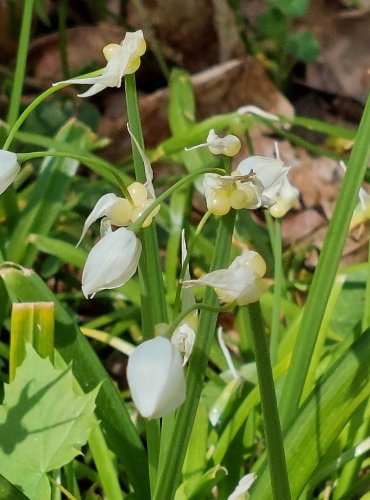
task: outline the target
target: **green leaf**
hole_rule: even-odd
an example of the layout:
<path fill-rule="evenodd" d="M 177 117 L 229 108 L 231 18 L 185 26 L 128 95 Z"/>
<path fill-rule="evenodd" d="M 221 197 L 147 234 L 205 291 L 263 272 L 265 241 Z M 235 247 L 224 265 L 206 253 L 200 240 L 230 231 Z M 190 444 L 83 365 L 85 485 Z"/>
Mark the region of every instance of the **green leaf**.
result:
<path fill-rule="evenodd" d="M 39 250 L 50 255 L 57 257 L 63 262 L 72 264 L 77 267 L 82 268 L 86 260 L 87 252 L 81 248 L 77 248 L 71 244 L 58 238 L 54 238 L 42 235 L 34 234 L 29 235 L 29 241 Z"/>
<path fill-rule="evenodd" d="M 143 445 L 129 416 L 120 393 L 115 386 L 89 343 L 79 329 L 70 315 L 39 276 L 31 270 L 22 268 L 18 269 L 4 265 L 0 270 L 0 277 L 3 281 L 11 301 L 16 302 L 43 301 L 53 301 L 55 305 L 55 348 L 67 364 L 72 362 L 72 370 L 83 391 L 91 390 L 104 380 L 96 402 L 97 414 L 103 425 L 109 445 L 121 460 L 138 497 L 144 499 L 148 498 L 147 458 Z"/>
<path fill-rule="evenodd" d="M 360 404 L 370 395 L 370 329 L 355 342 L 329 370 L 303 405 L 293 423 L 287 432 L 284 441 L 292 498 L 298 498 L 306 484 L 332 444 L 349 421 Z M 257 473 L 257 479 L 250 492 L 251 499 L 261 499 L 268 500 L 272 499 L 268 468 L 266 461 Z"/>
<path fill-rule="evenodd" d="M 92 429 L 97 422 L 94 415 L 95 401 L 99 387 L 87 394 L 76 395 L 73 389 L 74 380 L 71 369 L 59 370 L 55 369 L 49 360 L 39 357 L 30 344 L 26 347 L 27 352 L 24 362 L 17 370 L 14 381 L 5 387 L 4 403 L 0 408 L 0 472 L 7 479 L 21 489 L 30 499 L 41 500 L 50 498 L 50 485 L 46 473 L 68 463 L 79 453 L 81 446 L 85 444 Z"/>
<path fill-rule="evenodd" d="M 273 7 L 280 10 L 284 15 L 291 17 L 303 17 L 306 15 L 308 7 L 308 0 L 269 0 L 269 4 Z"/>
<path fill-rule="evenodd" d="M 31 266 L 37 255 L 37 248 L 29 246 L 29 242 L 27 238 L 30 233 L 48 234 L 63 209 L 72 179 L 76 172 L 79 164 L 76 160 L 65 158 L 56 158 L 48 157 L 43 161 L 41 171 L 34 184 L 25 208 L 14 230 L 7 249 L 7 259 Z M 69 120 L 56 136 L 57 141 L 64 141 L 79 148 L 89 148 L 93 142 L 93 135 L 90 129 L 75 120 Z"/>
<path fill-rule="evenodd" d="M 301 30 L 294 33 L 289 37 L 288 44 L 288 53 L 296 59 L 307 63 L 310 62 L 314 62 L 317 58 L 320 51 L 320 47 L 319 43 L 317 39 L 310 31 L 306 30 Z"/>

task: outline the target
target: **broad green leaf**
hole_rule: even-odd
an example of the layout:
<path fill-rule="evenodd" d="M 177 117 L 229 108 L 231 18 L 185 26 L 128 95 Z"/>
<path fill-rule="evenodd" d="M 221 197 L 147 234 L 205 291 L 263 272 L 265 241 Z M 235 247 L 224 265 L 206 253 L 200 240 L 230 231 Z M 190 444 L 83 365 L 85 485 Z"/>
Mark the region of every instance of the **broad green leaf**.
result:
<path fill-rule="evenodd" d="M 31 500 L 48 500 L 50 496 L 50 485 L 46 473 L 68 463 L 80 452 L 81 446 L 85 444 L 92 429 L 97 423 L 94 414 L 95 400 L 99 387 L 87 394 L 76 395 L 73 389 L 74 379 L 70 367 L 62 371 L 54 368 L 49 360 L 41 358 L 28 344 L 25 360 L 17 370 L 14 381 L 5 387 L 4 403 L 0 408 L 0 473 L 13 484 L 20 488 Z"/>
<path fill-rule="evenodd" d="M 303 405 L 293 423 L 287 432 L 284 441 L 292 498 L 298 498 L 306 484 L 323 458 L 331 445 L 351 418 L 353 414 L 359 406 L 370 394 L 370 329 L 355 342 L 329 370 Z M 267 500 L 272 499 L 272 494 L 267 463 L 265 462 L 257 473 L 257 479 L 250 492 L 252 500 L 262 499 Z"/>
<path fill-rule="evenodd" d="M 55 302 L 55 316 L 56 320 L 55 331 L 55 347 L 66 363 L 72 363 L 72 370 L 83 391 L 90 391 L 98 384 L 103 382 L 96 401 L 97 414 L 103 425 L 109 445 L 121 460 L 130 481 L 133 486 L 138 497 L 143 500 L 148 498 L 147 456 L 142 443 L 130 418 L 121 396 L 89 343 L 79 329 L 70 315 L 38 275 L 29 269 L 10 267 L 2 267 L 0 271 L 0 275 L 6 287 L 11 302 L 50 301 Z"/>

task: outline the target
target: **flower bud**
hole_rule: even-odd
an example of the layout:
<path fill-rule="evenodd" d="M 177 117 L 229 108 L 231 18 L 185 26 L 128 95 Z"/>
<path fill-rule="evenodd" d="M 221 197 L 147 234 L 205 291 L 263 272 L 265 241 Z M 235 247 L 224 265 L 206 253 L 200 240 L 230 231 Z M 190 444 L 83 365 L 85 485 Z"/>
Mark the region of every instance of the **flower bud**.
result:
<path fill-rule="evenodd" d="M 150 419 L 163 417 L 172 412 L 184 402 L 186 395 L 186 385 L 181 356 L 177 348 L 167 339 L 163 337 L 156 337 L 156 338 L 146 341 L 134 349 L 129 358 L 127 369 L 127 378 L 133 401 L 140 414 L 144 417 Z"/>
<path fill-rule="evenodd" d="M 206 142 L 195 146 L 190 148 L 185 148 L 186 151 L 197 149 L 203 147 L 208 147 L 209 151 L 216 155 L 224 154 L 223 155 L 231 157 L 236 155 L 240 151 L 241 143 L 238 137 L 234 135 L 230 134 L 224 137 L 220 137 L 215 133 L 214 129 L 211 129 L 207 137 Z"/>
<path fill-rule="evenodd" d="M 17 157 L 15 153 L 3 150 L 0 150 L 0 195 L 4 192 L 14 180 L 20 171 L 20 167 L 17 161 Z"/>

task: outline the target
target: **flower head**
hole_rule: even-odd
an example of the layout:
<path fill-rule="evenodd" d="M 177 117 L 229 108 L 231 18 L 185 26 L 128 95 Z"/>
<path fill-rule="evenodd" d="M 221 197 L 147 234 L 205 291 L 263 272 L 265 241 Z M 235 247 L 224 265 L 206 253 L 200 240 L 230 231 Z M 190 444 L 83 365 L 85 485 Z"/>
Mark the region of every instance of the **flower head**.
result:
<path fill-rule="evenodd" d="M 104 47 L 103 53 L 108 63 L 99 77 L 75 78 L 55 83 L 54 86 L 60 83 L 79 84 L 90 84 L 93 86 L 85 92 L 79 95 L 79 97 L 89 97 L 96 94 L 108 87 L 120 87 L 123 75 L 134 73 L 140 67 L 140 57 L 145 53 L 146 45 L 142 30 L 134 32 L 127 32 L 123 41 L 119 44 L 110 44 Z"/>
<path fill-rule="evenodd" d="M 144 342 L 134 349 L 133 353 L 130 355 L 127 368 L 127 378 L 133 401 L 140 414 L 144 417 L 149 419 L 162 417 L 167 415 L 176 409 L 184 402 L 186 395 L 186 385 L 181 356 L 177 348 L 167 339 L 163 337 L 158 337 Z"/>
<path fill-rule="evenodd" d="M 206 285 L 212 287 L 222 302 L 228 303 L 236 301 L 237 305 L 244 305 L 258 301 L 263 293 L 270 287 L 269 282 L 263 278 L 266 271 L 266 264 L 260 255 L 256 252 L 249 250 L 245 250 L 240 256 L 236 257 L 227 269 L 220 269 L 204 275 L 198 280 L 183 281 L 183 286 L 199 286 Z"/>
<path fill-rule="evenodd" d="M 186 151 L 188 151 L 204 147 L 208 147 L 209 151 L 214 154 L 218 155 L 222 154 L 231 157 L 236 155 L 240 151 L 241 145 L 240 140 L 234 135 L 229 134 L 224 137 L 220 137 L 215 133 L 214 129 L 211 129 L 207 137 L 206 142 L 195 146 L 190 148 L 185 148 Z"/>
<path fill-rule="evenodd" d="M 20 171 L 20 167 L 17 161 L 17 157 L 15 153 L 4 150 L 0 150 L 0 195 L 4 192 L 14 180 Z"/>
<path fill-rule="evenodd" d="M 142 247 L 140 241 L 132 231 L 123 227 L 111 232 L 107 232 L 92 249 L 88 255 L 83 271 L 82 280 L 82 290 L 86 298 L 92 298 L 99 291 L 106 289 L 111 289 L 119 287 L 126 283 L 135 273 L 138 265 Z"/>

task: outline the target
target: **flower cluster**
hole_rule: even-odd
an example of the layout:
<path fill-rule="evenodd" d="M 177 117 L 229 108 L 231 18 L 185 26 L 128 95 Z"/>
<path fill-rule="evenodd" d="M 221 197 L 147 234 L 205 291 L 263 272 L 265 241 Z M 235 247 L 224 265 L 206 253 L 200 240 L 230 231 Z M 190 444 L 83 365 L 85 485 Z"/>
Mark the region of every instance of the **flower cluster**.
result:
<path fill-rule="evenodd" d="M 231 175 L 220 175 L 208 173 L 204 175 L 203 183 L 207 206 L 208 210 L 216 216 L 226 215 L 232 209 L 256 209 L 261 207 L 268 208 L 273 217 L 282 217 L 294 205 L 299 195 L 298 189 L 291 185 L 287 177 L 290 167 L 286 166 L 279 158 L 275 159 L 258 156 L 252 156 L 241 161 Z M 205 143 L 186 149 L 187 151 L 201 147 L 207 147 L 213 154 L 223 154 L 227 156 L 233 156 L 240 151 L 240 141 L 236 136 L 228 135 L 222 138 L 217 136 L 212 128 Z"/>

